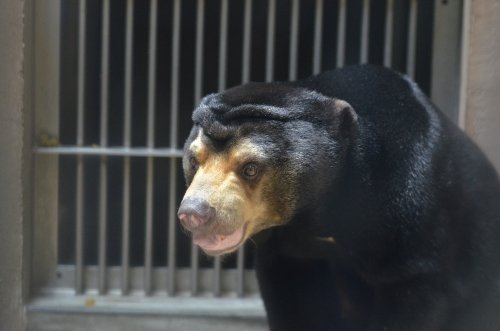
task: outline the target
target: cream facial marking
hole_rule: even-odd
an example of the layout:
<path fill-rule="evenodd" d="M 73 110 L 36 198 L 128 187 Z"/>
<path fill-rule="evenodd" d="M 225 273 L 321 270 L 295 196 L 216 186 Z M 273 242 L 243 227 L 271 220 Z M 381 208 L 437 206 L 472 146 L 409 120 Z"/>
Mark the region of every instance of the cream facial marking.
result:
<path fill-rule="evenodd" d="M 185 201 L 205 201 L 214 211 L 214 216 L 212 220 L 199 228 L 192 229 L 194 243 L 198 245 L 207 253 L 211 255 L 219 255 L 233 251 L 243 244 L 248 237 L 268 227 L 266 224 L 279 224 L 281 219 L 265 196 L 264 192 L 272 178 L 271 174 L 263 172 L 261 177 L 257 177 L 256 181 L 250 182 L 242 176 L 242 170 L 249 162 L 257 165 L 265 159 L 265 148 L 255 144 L 249 139 L 243 139 L 220 154 L 204 142 L 203 132 L 200 130 L 197 137 L 189 146 L 190 152 L 197 158 L 198 168 L 184 197 Z"/>
<path fill-rule="evenodd" d="M 198 162 L 204 161 L 208 155 L 207 156 L 208 152 L 206 147 L 202 140 L 203 133 L 203 129 L 200 129 L 197 137 L 190 145 L 189 149 L 193 155 L 197 158 Z"/>

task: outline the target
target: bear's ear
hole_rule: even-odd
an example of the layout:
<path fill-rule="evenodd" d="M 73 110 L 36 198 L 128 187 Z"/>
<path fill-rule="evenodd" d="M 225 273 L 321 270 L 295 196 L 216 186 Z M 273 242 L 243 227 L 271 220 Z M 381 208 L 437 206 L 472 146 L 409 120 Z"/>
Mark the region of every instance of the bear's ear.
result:
<path fill-rule="evenodd" d="M 333 99 L 333 130 L 339 138 L 353 139 L 357 136 L 358 132 L 358 117 L 356 113 L 352 107 L 349 103 L 343 100 L 339 99 Z"/>

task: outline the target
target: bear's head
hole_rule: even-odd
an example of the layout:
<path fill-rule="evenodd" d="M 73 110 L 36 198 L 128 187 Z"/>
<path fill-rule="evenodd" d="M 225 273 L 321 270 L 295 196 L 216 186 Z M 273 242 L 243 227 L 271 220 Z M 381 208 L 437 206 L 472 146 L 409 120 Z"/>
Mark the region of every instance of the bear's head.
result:
<path fill-rule="evenodd" d="M 194 125 L 184 147 L 183 169 L 188 187 L 177 214 L 183 227 L 192 233 L 193 242 L 210 255 L 220 255 L 234 251 L 253 235 L 265 229 L 287 224 L 301 211 L 314 206 L 316 200 L 330 188 L 342 167 L 348 146 L 356 138 L 357 116 L 347 102 L 326 97 L 316 92 L 283 83 L 250 83 L 218 93 L 206 96 L 193 114 Z"/>

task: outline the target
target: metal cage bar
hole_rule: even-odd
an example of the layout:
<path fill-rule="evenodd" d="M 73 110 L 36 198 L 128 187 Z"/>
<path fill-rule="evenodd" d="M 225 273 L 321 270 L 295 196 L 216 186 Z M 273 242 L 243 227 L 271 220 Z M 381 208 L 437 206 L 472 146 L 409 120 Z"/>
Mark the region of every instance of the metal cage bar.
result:
<path fill-rule="evenodd" d="M 219 51 L 218 74 L 218 90 L 221 91 L 226 88 L 226 70 L 227 72 L 226 63 L 227 55 L 228 19 L 228 15 L 229 5 L 228 0 L 221 0 L 220 17 L 219 36 Z M 213 292 L 212 290 L 214 296 L 221 296 L 221 271 L 222 265 L 221 258 L 222 257 L 218 256 L 214 258 L 213 275 Z"/>
<path fill-rule="evenodd" d="M 321 64 L 322 42 L 323 22 L 324 0 L 316 0 L 315 5 L 315 10 L 314 23 L 315 21 L 314 30 L 314 35 L 313 58 L 313 74 L 318 74 L 321 70 Z"/>
<path fill-rule="evenodd" d="M 178 99 L 179 95 L 179 91 L 178 87 L 179 83 L 180 45 L 181 39 L 180 29 L 181 21 L 181 0 L 174 0 L 173 7 L 172 53 L 171 73 L 171 113 L 170 144 L 172 149 L 177 148 L 178 144 L 178 122 L 179 104 Z M 176 240 L 175 235 L 177 219 L 175 210 L 176 206 L 176 193 L 177 187 L 176 183 L 177 171 L 176 159 L 171 157 L 170 161 L 168 203 L 169 209 L 168 218 L 168 237 L 167 264 L 168 268 L 167 283 L 167 292 L 170 296 L 175 294 L 175 277 L 176 263 L 175 246 Z"/>
<path fill-rule="evenodd" d="M 102 50 L 101 59 L 101 99 L 100 110 L 101 114 L 100 125 L 100 145 L 104 147 L 108 145 L 108 94 L 109 72 L 109 52 L 110 30 L 110 4 L 109 0 L 104 0 L 102 4 L 102 9 L 103 13 L 102 20 L 102 37 L 101 46 Z M 106 247 L 107 231 L 107 173 L 107 156 L 103 154 L 100 158 L 99 198 L 99 236 L 98 243 L 99 283 L 99 288 L 98 290 L 100 294 L 105 294 L 107 287 L 107 258 L 106 260 L 107 251 Z"/>
<path fill-rule="evenodd" d="M 394 10 L 394 0 L 387 0 L 387 3 L 385 17 L 384 45 L 384 49 L 383 62 L 384 66 L 391 67 L 392 63 L 392 56 L 393 34 Z"/>
<path fill-rule="evenodd" d="M 250 81 L 250 77 L 251 51 L 252 27 L 252 0 L 245 0 L 244 7 L 243 35 L 242 58 L 242 83 L 246 83 Z"/>
<path fill-rule="evenodd" d="M 76 258 L 75 293 L 82 294 L 85 288 L 84 279 L 84 230 L 83 226 L 84 218 L 84 163 L 82 155 L 77 155 L 76 188 L 76 245 L 75 250 Z M 85 99 L 85 64 L 86 42 L 86 15 L 87 9 L 86 4 L 86 0 L 81 0 L 79 3 L 78 50 L 77 87 L 77 145 L 80 146 L 84 144 L 84 113 Z"/>
<path fill-rule="evenodd" d="M 124 112 L 123 135 L 123 144 L 125 148 L 130 148 L 131 144 L 131 137 L 132 87 L 132 68 L 133 54 L 132 50 L 133 44 L 133 36 L 134 14 L 133 10 L 134 0 L 127 0 L 126 7 L 125 44 L 125 66 L 124 71 L 125 75 L 124 88 Z M 122 210 L 122 241 L 121 264 L 122 268 L 121 283 L 121 290 L 122 294 L 128 294 L 129 290 L 130 266 L 130 206 L 130 187 L 131 165 L 129 156 L 125 156 L 123 162 L 123 196 L 122 201 L 123 205 Z"/>
<path fill-rule="evenodd" d="M 266 71 L 265 80 L 268 82 L 272 81 L 274 77 L 274 59 L 275 35 L 276 13 L 276 0 L 268 0 L 267 27 L 266 53 Z"/>
<path fill-rule="evenodd" d="M 299 0 L 292 0 L 291 16 L 290 31 L 290 39 L 289 58 L 290 56 L 289 65 L 289 74 L 288 76 L 289 80 L 297 80 L 298 52 L 299 40 L 298 36 L 299 28 Z"/>
<path fill-rule="evenodd" d="M 360 53 L 360 63 L 367 63 L 369 54 L 369 35 L 370 29 L 369 31 L 370 8 L 370 0 L 363 0 L 362 14 L 361 27 Z"/>
<path fill-rule="evenodd" d="M 337 43 L 336 66 L 341 68 L 345 62 L 345 49 L 346 27 L 347 4 L 347 0 L 339 0 L 338 11 L 339 9 L 338 15 L 337 38 Z"/>
<path fill-rule="evenodd" d="M 250 73 L 251 55 L 250 48 L 252 33 L 251 34 L 252 24 L 252 0 L 245 0 L 244 9 L 243 34 L 242 57 L 242 84 L 247 83 L 250 79 Z M 245 288 L 244 283 L 245 279 L 244 270 L 245 247 L 243 246 L 238 249 L 237 255 L 236 276 L 236 293 L 238 297 L 243 297 L 245 293 Z"/>
<path fill-rule="evenodd" d="M 195 63 L 194 96 L 194 103 L 195 105 L 199 103 L 202 97 L 203 70 L 204 38 L 204 24 L 205 0 L 197 0 L 197 7 L 196 20 Z M 198 293 L 199 273 L 199 248 L 193 244 L 191 246 L 191 258 L 190 256 L 191 263 L 190 267 L 191 272 L 190 274 L 191 290 L 190 290 L 192 297 Z"/>
<path fill-rule="evenodd" d="M 147 147 L 152 149 L 154 148 L 155 126 L 155 115 L 156 67 L 156 49 L 157 27 L 157 0 L 151 0 L 150 4 L 149 35 L 149 42 L 148 77 L 147 120 Z M 146 170 L 146 188 L 145 235 L 145 241 L 144 290 L 146 294 L 150 294 L 153 289 L 152 279 L 153 257 L 153 190 L 154 168 L 154 159 L 148 156 Z"/>
<path fill-rule="evenodd" d="M 419 0 L 411 0 L 410 3 L 409 21 L 408 26 L 408 33 L 407 56 L 407 61 L 406 72 L 410 77 L 415 78 L 416 49 L 417 29 L 418 1 Z"/>

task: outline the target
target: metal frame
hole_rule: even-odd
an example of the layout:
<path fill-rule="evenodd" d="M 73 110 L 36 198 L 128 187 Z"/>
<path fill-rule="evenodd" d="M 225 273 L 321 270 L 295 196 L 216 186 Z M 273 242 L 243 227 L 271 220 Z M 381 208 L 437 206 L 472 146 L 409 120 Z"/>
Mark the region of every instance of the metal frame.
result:
<path fill-rule="evenodd" d="M 246 307 L 245 315 L 264 317 L 262 304 L 258 297 L 258 290 L 254 273 L 244 270 L 243 249 L 238 252 L 236 270 L 222 270 L 220 259 L 215 260 L 213 269 L 200 269 L 199 264 L 199 250 L 192 246 L 190 268 L 176 268 L 175 249 L 176 163 L 183 154 L 177 142 L 179 65 L 181 34 L 181 0 L 173 0 L 172 74 L 170 78 L 172 89 L 170 147 L 164 148 L 154 147 L 154 129 L 156 50 L 157 0 L 151 0 L 149 49 L 147 121 L 148 125 L 147 145 L 141 148 L 131 147 L 132 114 L 133 12 L 134 0 L 126 0 L 124 110 L 124 138 L 122 147 L 108 147 L 106 124 L 101 126 L 99 147 L 84 146 L 84 130 L 83 123 L 84 101 L 85 44 L 84 40 L 86 0 L 80 0 L 78 80 L 78 108 L 77 145 L 49 147 L 34 143 L 34 173 L 32 282 L 36 299 L 27 308 L 34 312 L 54 311 L 59 312 L 70 311 L 79 312 L 90 307 L 92 313 L 115 312 L 143 314 L 147 308 L 140 308 L 145 303 L 155 308 L 147 312 L 178 313 L 179 309 L 186 314 L 217 314 L 232 304 L 236 315 L 239 308 Z M 99 191 L 99 237 L 98 266 L 86 267 L 83 263 L 84 169 L 83 160 L 86 155 L 100 155 L 100 178 L 107 177 L 107 160 L 112 156 L 124 158 L 122 254 L 124 258 L 121 267 L 108 267 L 106 263 L 106 181 L 101 180 Z M 45 133 L 57 138 L 59 125 L 59 68 L 60 0 L 32 0 L 35 20 L 33 31 L 34 37 L 34 129 L 32 136 L 36 138 Z M 77 260 L 75 266 L 57 266 L 58 160 L 58 155 L 73 155 L 77 156 L 76 215 L 77 225 L 76 244 Z M 146 192 L 146 240 L 144 268 L 131 267 L 128 262 L 129 244 L 130 157 L 144 157 L 147 161 Z M 167 222 L 169 227 L 167 268 L 155 268 L 152 264 L 152 205 L 154 165 L 152 160 L 159 157 L 170 159 L 169 213 Z M 195 58 L 195 103 L 202 97 L 202 87 L 205 0 L 197 0 Z M 268 0 L 265 69 L 265 80 L 270 81 L 274 79 L 276 7 L 276 0 Z M 298 36 L 300 17 L 299 0 L 292 0 L 290 24 L 290 60 L 288 74 L 290 80 L 297 77 L 297 58 L 300 45 Z M 242 83 L 250 81 L 250 46 L 252 35 L 252 12 L 253 0 L 244 0 Z M 226 87 L 227 26 L 229 0 L 221 0 L 221 8 L 218 85 L 220 91 Z M 107 45 L 109 34 L 110 0 L 103 0 L 101 73 L 102 77 L 101 94 L 106 97 L 108 87 L 109 49 Z M 322 32 L 324 0 L 316 0 L 313 52 L 313 73 L 321 72 Z M 337 37 L 337 67 L 345 63 L 347 0 L 339 0 Z M 411 0 L 409 27 L 407 70 L 410 76 L 414 74 L 417 26 L 417 0 Z M 389 66 L 392 62 L 392 49 L 394 0 L 388 0 L 386 13 L 384 63 Z M 365 0 L 361 23 L 360 62 L 368 61 L 370 0 Z M 432 77 L 432 97 L 442 96 L 447 85 L 437 72 Z M 449 15 L 459 22 L 460 4 L 450 9 L 439 7 L 435 15 L 444 15 L 443 11 L 452 11 Z M 436 47 L 433 62 L 452 55 L 447 47 Z M 101 98 L 101 123 L 108 123 L 108 99 Z M 447 79 L 459 81 L 458 73 L 451 67 L 445 71 Z M 93 296 L 98 304 L 88 307 L 82 297 Z M 436 35 L 435 46 L 449 37 L 447 33 Z M 459 93 L 455 90 L 441 102 L 457 99 Z M 211 307 L 198 312 L 199 305 Z M 457 39 L 460 33 L 453 30 Z M 183 309 L 175 308 L 178 303 Z"/>

